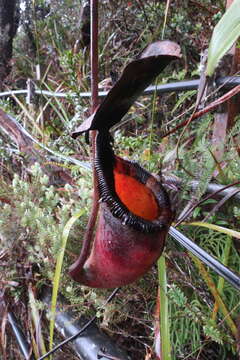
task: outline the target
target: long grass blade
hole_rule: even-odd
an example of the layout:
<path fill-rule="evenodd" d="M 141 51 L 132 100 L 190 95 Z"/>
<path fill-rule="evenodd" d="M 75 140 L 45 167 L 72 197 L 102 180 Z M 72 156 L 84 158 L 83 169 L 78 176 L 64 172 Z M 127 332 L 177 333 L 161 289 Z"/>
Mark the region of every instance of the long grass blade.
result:
<path fill-rule="evenodd" d="M 61 272 L 63 261 L 65 250 L 67 243 L 68 238 L 71 228 L 76 221 L 78 219 L 84 214 L 85 210 L 83 209 L 82 209 L 70 218 L 68 222 L 66 224 L 63 230 L 62 241 L 61 247 L 58 254 L 57 259 L 53 283 L 52 299 L 51 304 L 51 316 L 50 325 L 49 346 L 50 350 L 52 349 L 53 345 L 54 326 L 55 322 L 56 307 L 58 291 L 59 287 Z"/>
<path fill-rule="evenodd" d="M 214 230 L 227 235 L 234 237 L 238 239 L 240 239 L 240 232 L 227 228 L 213 224 L 204 222 L 192 222 L 187 224 L 187 225 L 198 226 L 205 227 L 209 229 Z"/>
<path fill-rule="evenodd" d="M 161 360 L 171 360 L 171 350 L 170 337 L 168 308 L 167 287 L 166 266 L 165 261 L 165 257 L 163 256 L 162 255 L 158 261 L 158 274 L 159 278 L 160 300 L 160 336 L 161 342 L 160 340 L 161 352 Z"/>
<path fill-rule="evenodd" d="M 164 17 L 164 21 L 163 26 L 161 39 L 163 40 L 164 38 L 165 30 L 167 21 L 168 11 L 169 13 L 170 0 L 167 0 L 165 11 Z"/>

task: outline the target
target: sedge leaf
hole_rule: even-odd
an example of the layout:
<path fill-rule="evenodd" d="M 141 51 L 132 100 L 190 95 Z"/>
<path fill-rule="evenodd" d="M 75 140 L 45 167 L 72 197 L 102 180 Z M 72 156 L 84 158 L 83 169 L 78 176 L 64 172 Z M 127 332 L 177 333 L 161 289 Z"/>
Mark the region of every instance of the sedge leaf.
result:
<path fill-rule="evenodd" d="M 240 35 L 240 0 L 235 0 L 222 17 L 215 27 L 212 36 L 209 47 L 208 55 L 208 59 L 206 71 L 206 76 L 211 76 L 217 66 L 219 61 L 226 53 L 231 47 Z"/>

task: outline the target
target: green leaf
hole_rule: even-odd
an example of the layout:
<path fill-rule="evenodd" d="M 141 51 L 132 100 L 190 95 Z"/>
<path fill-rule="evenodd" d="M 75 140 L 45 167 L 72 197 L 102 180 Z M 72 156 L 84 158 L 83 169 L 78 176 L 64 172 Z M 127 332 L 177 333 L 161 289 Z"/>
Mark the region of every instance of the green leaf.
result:
<path fill-rule="evenodd" d="M 218 343 L 218 344 L 222 344 L 223 342 L 221 334 L 217 328 L 211 325 L 207 324 L 208 325 L 203 326 L 203 330 L 205 335 L 210 338 L 214 341 Z"/>
<path fill-rule="evenodd" d="M 178 307 L 185 307 L 187 303 L 187 298 L 184 294 L 182 290 L 174 284 L 173 284 L 169 290 L 167 294 L 170 300 L 175 303 Z"/>
<path fill-rule="evenodd" d="M 217 66 L 219 61 L 224 55 L 231 47 L 240 35 L 240 0 L 235 0 L 222 17 L 216 26 L 215 26 L 209 47 L 208 58 L 206 73 L 207 76 L 211 76 Z"/>

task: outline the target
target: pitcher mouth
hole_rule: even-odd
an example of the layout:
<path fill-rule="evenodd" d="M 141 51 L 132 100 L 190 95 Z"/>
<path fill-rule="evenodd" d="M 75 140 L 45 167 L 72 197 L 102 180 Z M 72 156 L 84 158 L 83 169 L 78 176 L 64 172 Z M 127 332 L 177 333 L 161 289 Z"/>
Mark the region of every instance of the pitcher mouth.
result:
<path fill-rule="evenodd" d="M 95 168 L 97 177 L 100 201 L 106 202 L 113 216 L 119 218 L 124 225 L 130 226 L 136 230 L 146 233 L 156 232 L 168 228 L 172 218 L 172 213 L 169 199 L 165 190 L 159 182 L 148 172 L 135 162 L 123 159 L 115 155 L 112 148 L 111 137 L 108 132 L 99 132 L 96 139 L 96 149 Z"/>

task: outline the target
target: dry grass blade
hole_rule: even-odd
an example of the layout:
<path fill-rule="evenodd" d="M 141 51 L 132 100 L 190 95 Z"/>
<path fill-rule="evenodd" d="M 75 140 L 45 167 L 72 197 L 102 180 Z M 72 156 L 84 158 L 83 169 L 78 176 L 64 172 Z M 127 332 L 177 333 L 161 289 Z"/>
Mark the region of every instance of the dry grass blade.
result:
<path fill-rule="evenodd" d="M 7 310 L 6 308 L 2 315 L 1 324 L 1 329 L 0 333 L 1 337 L 1 345 L 3 357 L 3 360 L 7 360 L 7 338 L 6 333 L 7 315 Z"/>
<path fill-rule="evenodd" d="M 41 323 L 41 319 L 37 305 L 37 303 L 32 289 L 30 285 L 28 290 L 29 296 L 29 301 L 31 313 L 32 320 L 34 332 L 36 337 L 37 350 L 38 354 L 44 354 L 46 353 L 46 349 L 42 332 Z"/>
<path fill-rule="evenodd" d="M 192 258 L 200 273 L 204 279 L 208 286 L 208 287 L 214 298 L 216 303 L 217 303 L 220 310 L 224 316 L 224 318 L 232 333 L 235 338 L 237 337 L 238 331 L 236 325 L 231 317 L 230 313 L 222 299 L 211 277 L 200 260 L 195 257 L 195 256 L 191 255 Z"/>

